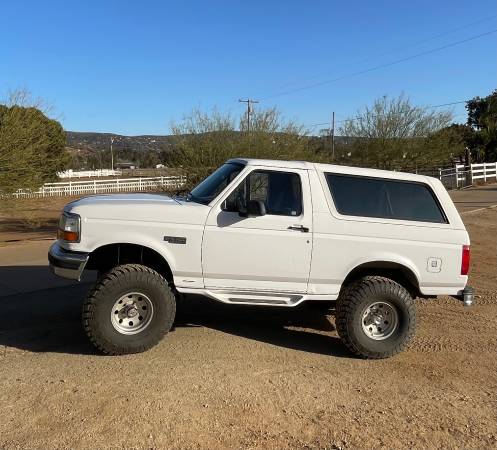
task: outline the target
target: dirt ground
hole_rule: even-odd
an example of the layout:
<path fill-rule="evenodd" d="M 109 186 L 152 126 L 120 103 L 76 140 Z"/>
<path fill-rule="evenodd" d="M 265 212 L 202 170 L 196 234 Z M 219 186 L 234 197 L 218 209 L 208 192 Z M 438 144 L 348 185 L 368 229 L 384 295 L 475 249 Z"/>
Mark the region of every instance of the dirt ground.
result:
<path fill-rule="evenodd" d="M 202 298 L 190 298 L 180 308 L 175 328 L 157 347 L 147 353 L 120 358 L 97 355 L 84 337 L 79 321 L 80 305 L 88 285 L 75 285 L 0 298 L 3 320 L 0 325 L 0 449 L 33 448 L 85 448 L 216 449 L 220 448 L 281 449 L 321 448 L 326 449 L 418 449 L 435 448 L 492 449 L 497 447 L 497 208 L 463 215 L 472 239 L 472 267 L 470 282 L 477 291 L 476 305 L 470 309 L 449 298 L 418 301 L 418 332 L 409 350 L 388 360 L 368 361 L 352 358 L 338 339 L 331 317 L 304 306 L 297 309 L 253 308 L 219 304 Z"/>
<path fill-rule="evenodd" d="M 55 238 L 58 218 L 64 206 L 69 202 L 79 197 L 52 197 L 50 198 L 16 199 L 0 199 L 0 244 L 22 240 L 51 239 Z"/>

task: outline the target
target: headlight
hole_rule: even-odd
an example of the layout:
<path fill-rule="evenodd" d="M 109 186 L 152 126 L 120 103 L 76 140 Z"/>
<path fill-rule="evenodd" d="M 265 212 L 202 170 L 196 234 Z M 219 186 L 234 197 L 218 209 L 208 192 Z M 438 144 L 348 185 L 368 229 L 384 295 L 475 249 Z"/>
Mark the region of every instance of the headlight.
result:
<path fill-rule="evenodd" d="M 79 215 L 67 212 L 63 212 L 59 220 L 57 235 L 57 238 L 63 240 L 70 242 L 80 242 L 81 220 Z"/>

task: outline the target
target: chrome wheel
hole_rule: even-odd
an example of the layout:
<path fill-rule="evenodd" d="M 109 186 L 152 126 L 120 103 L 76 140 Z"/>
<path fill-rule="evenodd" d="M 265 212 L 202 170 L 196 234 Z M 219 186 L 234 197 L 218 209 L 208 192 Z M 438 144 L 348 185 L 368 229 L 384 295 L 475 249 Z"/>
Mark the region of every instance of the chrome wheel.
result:
<path fill-rule="evenodd" d="M 376 302 L 368 306 L 364 311 L 362 315 L 362 328 L 365 334 L 370 338 L 374 340 L 384 340 L 394 333 L 398 326 L 398 313 L 395 307 L 391 304 L 387 302 L 383 302 Z"/>
<path fill-rule="evenodd" d="M 111 311 L 111 321 L 113 326 L 120 334 L 131 335 L 139 333 L 148 327 L 151 322 L 154 313 L 152 301 L 144 294 L 135 292 L 131 292 L 123 296 L 116 301 Z"/>

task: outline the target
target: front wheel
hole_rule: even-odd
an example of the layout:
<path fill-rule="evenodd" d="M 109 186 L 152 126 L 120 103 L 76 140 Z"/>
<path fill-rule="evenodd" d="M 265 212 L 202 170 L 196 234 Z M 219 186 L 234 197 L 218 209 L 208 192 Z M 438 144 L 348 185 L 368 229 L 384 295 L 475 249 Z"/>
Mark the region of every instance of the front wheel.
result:
<path fill-rule="evenodd" d="M 171 328 L 175 317 L 176 307 L 175 297 L 166 280 L 157 272 L 145 266 L 136 264 L 129 264 L 116 267 L 99 278 L 95 286 L 86 299 L 83 308 L 83 326 L 91 342 L 101 351 L 106 354 L 117 355 L 142 352 L 156 345 Z"/>
<path fill-rule="evenodd" d="M 347 347 L 355 354 L 363 358 L 374 359 L 386 358 L 400 352 L 408 345 L 414 334 L 416 322 L 415 304 L 411 295 L 403 286 L 388 278 L 376 276 L 368 276 L 351 283 L 338 298 L 336 309 L 336 327 L 339 335 Z"/>

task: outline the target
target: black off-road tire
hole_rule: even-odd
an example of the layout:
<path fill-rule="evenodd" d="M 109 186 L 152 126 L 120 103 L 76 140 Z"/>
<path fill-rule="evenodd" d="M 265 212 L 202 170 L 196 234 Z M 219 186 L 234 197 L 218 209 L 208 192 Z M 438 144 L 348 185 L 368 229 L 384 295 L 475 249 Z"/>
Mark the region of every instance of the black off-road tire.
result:
<path fill-rule="evenodd" d="M 388 278 L 377 276 L 367 276 L 351 283 L 340 295 L 337 301 L 335 318 L 337 331 L 343 342 L 351 352 L 360 357 L 368 359 L 378 359 L 390 357 L 405 349 L 414 335 L 416 324 L 416 312 L 414 300 L 411 295 L 403 286 Z M 397 327 L 391 335 L 382 340 L 376 340 L 368 336 L 362 326 L 363 315 L 367 308 L 375 302 L 386 302 L 395 308 L 398 316 L 398 322 Z"/>
<path fill-rule="evenodd" d="M 171 328 L 175 317 L 176 309 L 176 301 L 175 296 L 167 281 L 157 272 L 150 268 L 139 264 L 125 264 L 117 267 L 102 275 L 88 295 L 84 303 L 82 316 L 84 330 L 95 347 L 105 354 L 112 355 L 119 355 L 143 352 L 155 346 Z M 120 298 L 131 292 L 139 292 L 148 297 L 153 307 L 153 314 L 146 328 L 136 334 L 129 335 L 120 333 L 112 323 L 111 314 L 115 303 Z"/>

